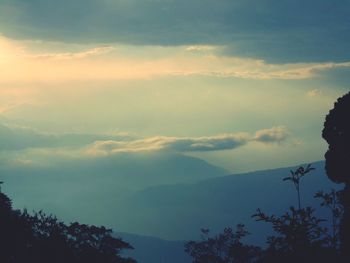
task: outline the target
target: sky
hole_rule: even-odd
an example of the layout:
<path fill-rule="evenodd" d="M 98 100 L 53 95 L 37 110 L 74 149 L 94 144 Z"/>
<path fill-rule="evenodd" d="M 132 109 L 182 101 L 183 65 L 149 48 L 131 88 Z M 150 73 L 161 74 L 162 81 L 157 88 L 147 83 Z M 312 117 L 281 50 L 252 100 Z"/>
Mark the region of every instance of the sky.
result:
<path fill-rule="evenodd" d="M 259 170 L 322 160 L 327 147 L 321 136 L 324 119 L 336 99 L 349 90 L 350 70 L 350 0 L 325 1 L 295 0 L 104 0 L 0 0 L 0 160 L 3 165 L 18 168 L 50 166 L 60 160 L 65 162 L 98 161 L 104 158 L 120 158 L 124 156 L 177 155 L 199 158 L 230 173 Z"/>

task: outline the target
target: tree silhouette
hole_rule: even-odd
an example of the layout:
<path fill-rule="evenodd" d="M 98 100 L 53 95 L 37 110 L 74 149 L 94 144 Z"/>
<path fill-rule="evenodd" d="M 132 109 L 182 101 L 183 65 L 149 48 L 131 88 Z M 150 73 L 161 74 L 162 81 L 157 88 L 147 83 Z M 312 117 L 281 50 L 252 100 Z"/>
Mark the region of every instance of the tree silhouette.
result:
<path fill-rule="evenodd" d="M 329 145 L 328 150 L 325 155 L 326 161 L 326 171 L 329 178 L 336 183 L 345 183 L 345 187 L 341 194 L 340 200 L 344 208 L 344 213 L 340 229 L 340 234 L 342 257 L 345 262 L 350 262 L 350 120 L 350 92 L 338 99 L 334 106 L 326 117 L 323 130 L 322 135 Z"/>
<path fill-rule="evenodd" d="M 3 263 L 63 263 L 136 263 L 133 259 L 121 257 L 121 250 L 133 248 L 127 243 L 118 238 L 112 237 L 112 230 L 102 227 L 91 226 L 77 223 L 77 222 L 67 225 L 57 219 L 55 216 L 47 215 L 41 211 L 30 215 L 26 210 L 22 211 L 12 209 L 11 200 L 4 194 L 0 191 L 0 262 Z"/>
<path fill-rule="evenodd" d="M 338 99 L 334 106 L 326 117 L 323 130 L 322 135 L 329 145 L 328 150 L 325 155 L 326 161 L 326 169 L 328 177 L 333 181 L 339 183 L 346 183 L 349 187 L 350 183 L 350 114 L 350 92 Z"/>

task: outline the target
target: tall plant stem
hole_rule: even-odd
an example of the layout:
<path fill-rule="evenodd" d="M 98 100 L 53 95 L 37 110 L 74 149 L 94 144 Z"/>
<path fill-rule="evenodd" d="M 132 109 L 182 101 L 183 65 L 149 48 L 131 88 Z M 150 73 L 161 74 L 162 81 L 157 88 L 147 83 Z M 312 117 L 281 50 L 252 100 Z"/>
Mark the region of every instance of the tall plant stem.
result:
<path fill-rule="evenodd" d="M 300 211 L 301 209 L 301 203 L 300 190 L 300 186 L 301 185 L 297 184 L 297 189 L 298 201 L 298 205 Z"/>

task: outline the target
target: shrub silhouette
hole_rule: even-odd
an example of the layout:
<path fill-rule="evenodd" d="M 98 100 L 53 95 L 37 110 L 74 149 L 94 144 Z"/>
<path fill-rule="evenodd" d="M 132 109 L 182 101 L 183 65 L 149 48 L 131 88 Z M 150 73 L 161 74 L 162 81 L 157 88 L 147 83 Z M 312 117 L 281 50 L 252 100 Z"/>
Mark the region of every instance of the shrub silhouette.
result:
<path fill-rule="evenodd" d="M 99 227 L 80 224 L 76 222 L 69 225 L 65 224 L 52 215 L 47 215 L 41 211 L 30 215 L 26 210 L 22 211 L 12 209 L 11 200 L 4 194 L 0 191 L 0 263 L 63 263 L 135 263 L 133 259 L 121 257 L 120 252 L 124 249 L 132 249 L 130 245 L 120 239 L 112 237 L 112 231 L 103 227 Z"/>
<path fill-rule="evenodd" d="M 277 235 L 268 237 L 267 240 L 268 247 L 265 252 L 262 262 L 328 262 L 337 262 L 338 258 L 336 249 L 329 240 L 330 235 L 327 228 L 323 227 L 321 223 L 326 220 L 315 217 L 315 209 L 310 207 L 301 208 L 300 198 L 300 179 L 314 169 L 310 164 L 305 167 L 301 167 L 291 172 L 291 176 L 283 179 L 285 181 L 290 180 L 294 185 L 297 193 L 298 201 L 298 209 L 291 206 L 287 212 L 280 216 L 271 215 L 267 215 L 257 208 L 257 213 L 252 216 L 256 221 L 262 221 L 271 224 L 273 229 Z M 317 197 L 324 198 L 329 195 L 320 191 Z M 327 201 L 324 199 L 322 205 Z M 335 202 L 336 200 L 331 200 Z"/>
<path fill-rule="evenodd" d="M 317 218 L 314 214 L 315 210 L 310 207 L 299 209 L 295 209 L 294 207 L 290 207 L 289 211 L 285 212 L 282 216 L 267 215 L 258 209 L 257 213 L 253 215 L 253 218 L 258 221 L 262 221 L 271 224 L 277 236 L 268 236 L 267 241 L 268 247 L 265 251 L 263 259 L 261 262 L 329 262 L 337 257 L 334 250 L 327 246 L 328 244 L 326 237 L 328 237 L 326 228 L 322 227 L 320 223 L 325 220 Z"/>
<path fill-rule="evenodd" d="M 223 233 L 213 237 L 209 236 L 209 229 L 202 229 L 201 232 L 202 232 L 201 241 L 198 242 L 194 241 L 190 241 L 185 244 L 185 250 L 190 256 L 194 258 L 194 263 L 228 263 L 232 262 L 239 263 L 258 262 L 260 254 L 260 248 L 254 246 L 244 245 L 240 240 L 249 234 L 241 223 L 236 226 L 236 231 L 229 227 L 224 229 Z"/>
<path fill-rule="evenodd" d="M 333 189 L 328 193 L 322 191 L 318 191 L 315 195 L 314 197 L 317 198 L 321 199 L 321 206 L 329 209 L 331 213 L 331 233 L 328 233 L 328 238 L 329 245 L 335 249 L 339 249 L 340 244 L 339 235 L 340 225 L 340 221 L 343 215 L 344 211 L 343 207 L 340 202 L 340 191 L 337 191 Z"/>
<path fill-rule="evenodd" d="M 235 234 L 231 228 L 225 228 L 224 232 L 211 238 L 208 236 L 209 230 L 202 230 L 202 240 L 197 242 L 193 240 L 185 244 L 185 251 L 191 255 L 194 263 L 226 263 L 235 262 L 279 263 L 281 262 L 288 263 L 339 262 L 338 244 L 339 244 L 338 234 L 339 222 L 342 212 L 342 207 L 338 201 L 339 193 L 333 190 L 329 193 L 319 192 L 314 196 L 321 199 L 321 205 L 329 208 L 332 213 L 332 230 L 331 232 L 321 224 L 326 220 L 315 217 L 315 209 L 309 207 L 301 208 L 300 185 L 300 179 L 314 169 L 310 164 L 305 167 L 301 167 L 291 172 L 291 176 L 283 179 L 285 181 L 292 181 L 297 192 L 298 208 L 290 207 L 289 210 L 280 216 L 268 215 L 258 209 L 256 213 L 252 216 L 256 221 L 260 221 L 271 224 L 275 234 L 267 237 L 267 249 L 262 249 L 254 246 L 243 244 L 240 240 L 248 234 L 242 225 L 238 225 Z"/>

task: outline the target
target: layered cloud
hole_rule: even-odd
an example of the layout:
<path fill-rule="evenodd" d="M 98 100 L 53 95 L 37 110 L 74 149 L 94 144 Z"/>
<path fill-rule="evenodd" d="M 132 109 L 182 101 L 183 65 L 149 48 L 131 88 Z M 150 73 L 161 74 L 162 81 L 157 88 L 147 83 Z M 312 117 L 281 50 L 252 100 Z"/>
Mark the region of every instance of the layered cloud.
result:
<path fill-rule="evenodd" d="M 310 0 L 294 0 L 280 1 L 262 0 L 258 1 L 252 0 L 223 0 L 219 1 L 209 0 L 121 0 L 117 1 L 107 0 L 63 0 L 59 1 L 49 0 L 34 0 L 30 1 L 14 0 L 5 0 L 1 2 L 0 15 L 0 31 L 9 36 L 24 39 L 30 38 L 76 42 L 105 43 L 117 42 L 121 43 L 143 45 L 194 45 L 198 44 L 211 45 L 223 45 L 228 46 L 226 53 L 246 57 L 252 57 L 275 62 L 288 62 L 343 61 L 350 60 L 349 33 L 350 28 L 348 16 L 350 9 L 350 3 L 346 0 L 333 1 L 323 0 L 316 1 Z"/>
<path fill-rule="evenodd" d="M 103 46 L 101 47 L 97 47 L 83 51 L 79 52 L 75 52 L 57 53 L 51 53 L 35 54 L 37 55 L 31 54 L 25 55 L 25 57 L 36 59 L 40 59 L 55 60 L 59 61 L 60 60 L 71 60 L 82 59 L 86 58 L 100 55 L 108 53 L 114 50 L 114 47 L 110 46 Z"/>
<path fill-rule="evenodd" d="M 101 156 L 119 153 L 149 152 L 158 151 L 192 152 L 201 152 L 227 150 L 231 150 L 237 148 L 254 141 L 265 143 L 280 143 L 288 139 L 290 134 L 286 127 L 280 126 L 261 130 L 256 132 L 254 136 L 252 136 L 248 133 L 228 134 L 224 134 L 215 136 L 201 137 L 174 137 L 158 136 L 134 140 L 124 141 L 106 140 L 108 141 L 97 141 L 86 148 L 85 153 L 89 155 L 94 155 Z"/>
<path fill-rule="evenodd" d="M 107 140 L 111 139 L 120 141 L 129 140 L 134 137 L 124 133 L 108 134 L 62 133 L 46 133 L 26 127 L 10 126 L 0 124 L 0 151 L 12 151 L 28 149 L 52 149 L 73 148 L 77 149 L 97 140 Z"/>
<path fill-rule="evenodd" d="M 56 48 L 61 50 L 36 52 L 35 49 L 43 49 L 51 43 L 40 42 L 36 44 L 12 40 L 4 37 L 0 37 L 0 82 L 7 83 L 21 83 L 86 80 L 133 80 L 180 76 L 207 76 L 221 78 L 236 78 L 265 80 L 272 79 L 297 80 L 312 78 L 322 71 L 346 68 L 350 68 L 350 62 L 324 63 L 270 64 L 258 59 L 231 57 L 220 54 L 222 47 L 218 46 L 204 46 L 200 45 L 194 46 L 167 47 L 115 46 L 99 46 L 93 47 L 85 45 L 68 46 L 62 43 L 56 43 Z"/>
<path fill-rule="evenodd" d="M 252 135 L 248 133 L 231 133 L 212 136 L 192 137 L 184 137 L 154 136 L 141 138 L 124 133 L 112 134 L 61 134 L 45 133 L 24 127 L 9 127 L 4 125 L 0 125 L 0 151 L 12 151 L 28 149 L 34 149 L 36 153 L 54 154 L 56 153 L 63 154 L 68 151 L 72 154 L 94 156 L 103 156 L 121 153 L 156 152 L 161 151 L 168 151 L 181 153 L 186 152 L 205 152 L 212 151 L 231 150 L 242 146 L 251 142 L 274 143 L 280 143 L 287 140 L 291 135 L 287 128 L 283 126 L 274 127 L 257 131 Z"/>
<path fill-rule="evenodd" d="M 123 152 L 141 152 L 150 151 L 171 150 L 180 152 L 195 151 L 209 151 L 233 149 L 247 143 L 248 137 L 244 135 L 227 134 L 225 135 L 209 137 L 187 138 L 157 136 L 133 141 L 122 142 L 118 141 L 97 141 L 90 146 L 87 150 L 87 153 L 93 155 L 106 155 Z"/>

